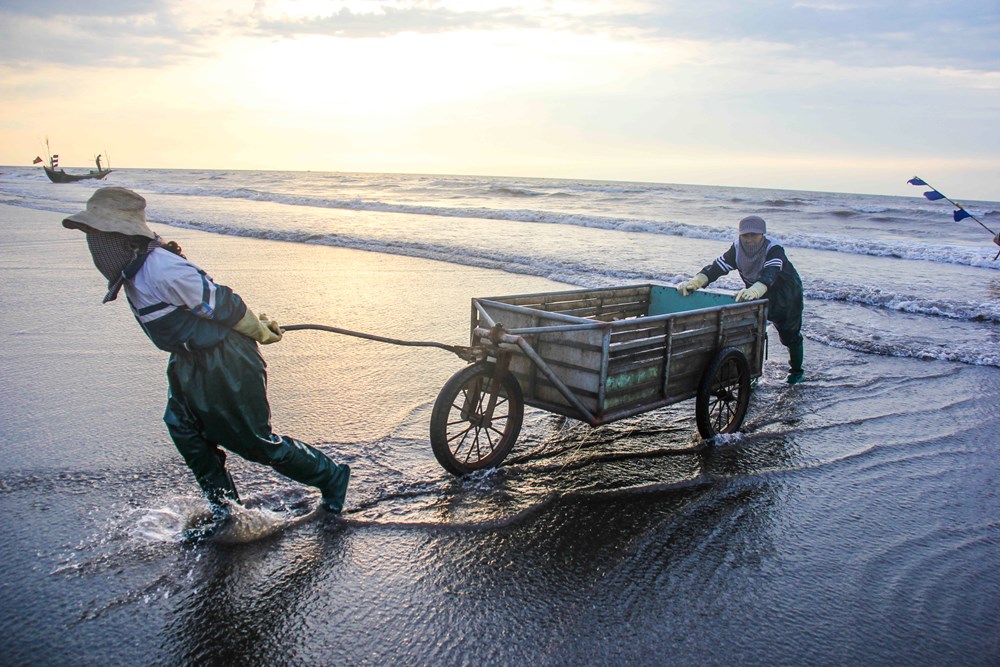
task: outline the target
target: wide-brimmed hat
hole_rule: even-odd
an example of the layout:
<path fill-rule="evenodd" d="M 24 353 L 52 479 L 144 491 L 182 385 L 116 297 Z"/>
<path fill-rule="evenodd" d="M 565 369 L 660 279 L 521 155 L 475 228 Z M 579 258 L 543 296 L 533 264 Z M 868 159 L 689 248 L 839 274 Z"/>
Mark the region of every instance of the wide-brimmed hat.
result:
<path fill-rule="evenodd" d="M 760 216 L 752 215 L 743 218 L 739 224 L 739 234 L 751 233 L 766 234 L 766 223 Z"/>
<path fill-rule="evenodd" d="M 126 188 L 114 186 L 97 189 L 87 202 L 86 210 L 65 218 L 62 224 L 69 229 L 79 229 L 85 232 L 93 231 L 119 233 L 129 236 L 142 236 L 154 240 L 156 236 L 147 225 L 145 213 L 146 202 L 143 197 Z"/>

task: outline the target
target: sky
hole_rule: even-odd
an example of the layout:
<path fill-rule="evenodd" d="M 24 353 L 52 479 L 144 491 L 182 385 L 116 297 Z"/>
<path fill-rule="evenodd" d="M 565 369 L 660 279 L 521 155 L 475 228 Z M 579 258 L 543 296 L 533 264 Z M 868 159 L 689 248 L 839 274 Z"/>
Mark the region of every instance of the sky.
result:
<path fill-rule="evenodd" d="M 114 167 L 354 171 L 582 178 L 886 194 L 920 195 L 905 180 L 917 174 L 951 197 L 1000 202 L 1000 0 L 923 1 L 805 0 L 156 0 L 0 0 L 0 165 L 27 166 L 50 145 L 66 168 L 91 166 L 98 152 Z"/>

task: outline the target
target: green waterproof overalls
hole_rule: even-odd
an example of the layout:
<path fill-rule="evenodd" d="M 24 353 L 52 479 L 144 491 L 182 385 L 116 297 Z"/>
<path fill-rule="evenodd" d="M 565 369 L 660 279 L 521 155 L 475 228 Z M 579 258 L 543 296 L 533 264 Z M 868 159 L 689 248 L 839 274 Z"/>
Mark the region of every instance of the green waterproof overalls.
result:
<path fill-rule="evenodd" d="M 171 353 L 167 369 L 169 392 L 164 418 L 169 434 L 217 514 L 226 515 L 225 501 L 240 501 L 235 485 L 227 470 L 223 448 L 253 462 L 265 464 L 292 480 L 321 489 L 324 508 L 337 513 L 342 509 L 350 474 L 349 466 L 336 464 L 322 452 L 293 438 L 272 433 L 267 392 L 266 365 L 254 340 L 231 329 L 248 310 L 242 299 L 229 288 L 215 283 L 200 269 L 179 255 L 158 248 L 140 255 L 123 271 L 130 307 L 143 330 L 157 347 Z M 189 293 L 187 302 L 176 295 Z M 191 306 L 200 296 L 202 303 Z"/>
<path fill-rule="evenodd" d="M 271 415 L 266 392 L 266 364 L 254 340 L 233 331 L 222 342 L 210 348 L 171 353 L 167 369 L 169 392 L 164 420 L 173 441 L 211 503 L 217 505 L 225 500 L 238 501 L 238 494 L 232 479 L 225 466 L 225 455 L 220 446 L 248 460 L 267 465 L 288 478 L 321 489 L 325 509 L 338 512 L 343 508 L 350 468 L 335 463 L 319 450 L 292 438 L 273 434 L 270 421 Z"/>

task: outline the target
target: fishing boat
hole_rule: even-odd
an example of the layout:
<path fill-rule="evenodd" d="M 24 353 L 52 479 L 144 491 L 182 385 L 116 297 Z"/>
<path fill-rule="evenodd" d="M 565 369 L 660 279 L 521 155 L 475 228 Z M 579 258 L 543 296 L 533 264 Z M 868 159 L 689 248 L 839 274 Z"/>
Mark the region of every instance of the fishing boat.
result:
<path fill-rule="evenodd" d="M 92 170 L 85 174 L 73 174 L 65 172 L 63 169 L 56 169 L 43 164 L 46 175 L 54 183 L 66 183 L 89 179 L 102 179 L 111 173 L 112 169 Z"/>
<path fill-rule="evenodd" d="M 50 152 L 47 137 L 46 140 L 46 147 L 49 158 L 49 165 L 43 164 L 43 168 L 48 178 L 54 183 L 67 183 L 90 179 L 102 180 L 113 170 L 101 167 L 101 155 L 97 156 L 96 161 L 97 169 L 88 172 L 84 174 L 74 174 L 68 173 L 58 165 L 59 156 Z M 42 162 L 41 158 L 36 158 L 34 163 Z"/>

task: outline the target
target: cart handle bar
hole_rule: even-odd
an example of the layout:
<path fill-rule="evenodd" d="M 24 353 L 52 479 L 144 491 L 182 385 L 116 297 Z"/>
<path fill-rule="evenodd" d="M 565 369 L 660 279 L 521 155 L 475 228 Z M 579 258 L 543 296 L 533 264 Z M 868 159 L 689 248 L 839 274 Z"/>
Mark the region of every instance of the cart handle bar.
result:
<path fill-rule="evenodd" d="M 313 324 L 295 324 L 279 327 L 284 331 L 309 330 L 318 330 L 402 346 L 427 347 L 433 347 L 443 349 L 453 353 L 465 360 L 471 360 L 474 356 L 472 348 L 465 346 L 454 346 L 436 342 L 408 341 L 390 338 L 323 325 Z"/>

